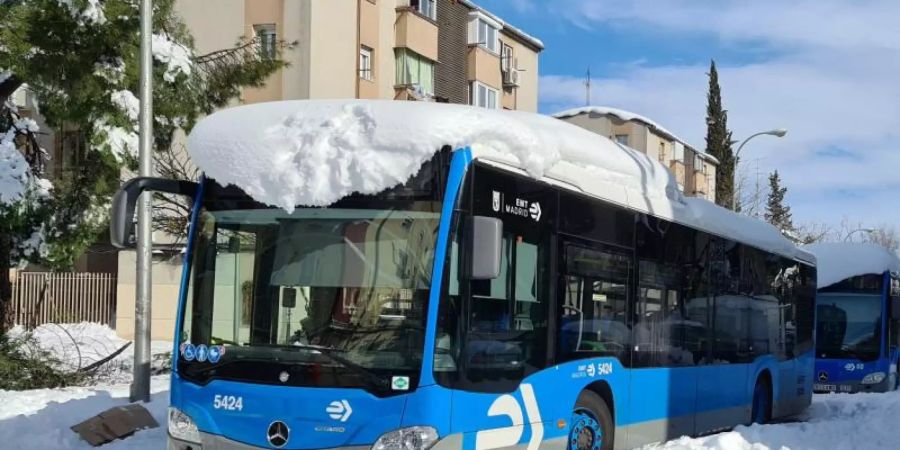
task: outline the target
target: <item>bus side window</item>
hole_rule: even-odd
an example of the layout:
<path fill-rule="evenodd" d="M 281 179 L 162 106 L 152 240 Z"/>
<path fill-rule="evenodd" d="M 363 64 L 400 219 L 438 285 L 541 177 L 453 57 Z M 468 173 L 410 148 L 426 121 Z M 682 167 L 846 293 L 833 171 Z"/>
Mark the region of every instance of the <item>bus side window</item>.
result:
<path fill-rule="evenodd" d="M 694 272 L 692 260 L 695 233 L 682 226 L 649 216 L 643 216 L 637 226 L 638 284 L 638 297 L 634 312 L 634 365 L 640 367 L 674 367 L 695 365 L 705 354 L 703 347 L 706 331 L 705 322 L 689 317 L 685 302 L 693 280 L 688 274 Z M 692 306 L 699 304 L 695 299 Z"/>
<path fill-rule="evenodd" d="M 891 314 L 893 329 L 893 333 L 892 346 L 896 348 L 900 348 L 900 297 L 891 297 Z"/>
<path fill-rule="evenodd" d="M 623 255 L 570 246 L 565 249 L 566 266 L 560 305 L 561 315 L 559 334 L 560 361 L 567 361 L 590 356 L 602 355 L 619 357 L 624 362 L 631 342 L 626 313 L 630 289 L 629 284 L 631 269 L 631 259 Z"/>

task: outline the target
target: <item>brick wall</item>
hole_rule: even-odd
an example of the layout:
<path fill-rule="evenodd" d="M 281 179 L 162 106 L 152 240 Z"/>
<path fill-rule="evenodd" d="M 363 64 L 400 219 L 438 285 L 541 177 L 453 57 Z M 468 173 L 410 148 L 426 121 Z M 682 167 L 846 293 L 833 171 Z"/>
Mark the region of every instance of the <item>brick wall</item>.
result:
<path fill-rule="evenodd" d="M 467 24 L 469 9 L 462 4 L 452 0 L 440 0 L 437 11 L 437 20 L 439 29 L 438 40 L 438 63 L 435 68 L 435 96 L 448 99 L 452 103 L 469 104 L 467 73 L 467 58 L 468 48 Z"/>

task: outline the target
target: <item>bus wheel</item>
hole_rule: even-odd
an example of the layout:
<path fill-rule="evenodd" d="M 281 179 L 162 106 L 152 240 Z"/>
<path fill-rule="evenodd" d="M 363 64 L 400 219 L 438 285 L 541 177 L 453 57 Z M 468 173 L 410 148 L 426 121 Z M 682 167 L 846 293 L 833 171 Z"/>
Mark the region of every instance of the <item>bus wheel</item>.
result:
<path fill-rule="evenodd" d="M 571 421 L 568 450 L 612 450 L 614 442 L 614 431 L 612 417 L 606 404 L 598 395 L 590 391 L 583 391 L 577 400 Z"/>
<path fill-rule="evenodd" d="M 757 381 L 754 391 L 752 403 L 752 412 L 751 417 L 752 423 L 761 424 L 765 424 L 771 420 L 771 390 L 768 383 L 764 380 L 761 379 Z"/>

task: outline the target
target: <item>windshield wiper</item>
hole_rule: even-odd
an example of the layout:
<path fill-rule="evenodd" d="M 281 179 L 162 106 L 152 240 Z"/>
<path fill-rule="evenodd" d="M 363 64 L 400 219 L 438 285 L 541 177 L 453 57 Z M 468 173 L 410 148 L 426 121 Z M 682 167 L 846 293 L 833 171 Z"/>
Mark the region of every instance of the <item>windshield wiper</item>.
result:
<path fill-rule="evenodd" d="M 305 344 L 291 344 L 293 345 L 279 346 L 277 348 L 288 349 L 299 349 L 315 351 L 353 371 L 362 376 L 374 387 L 380 389 L 387 389 L 390 385 L 388 381 L 371 370 L 337 354 L 345 352 L 344 350 L 324 346 Z"/>

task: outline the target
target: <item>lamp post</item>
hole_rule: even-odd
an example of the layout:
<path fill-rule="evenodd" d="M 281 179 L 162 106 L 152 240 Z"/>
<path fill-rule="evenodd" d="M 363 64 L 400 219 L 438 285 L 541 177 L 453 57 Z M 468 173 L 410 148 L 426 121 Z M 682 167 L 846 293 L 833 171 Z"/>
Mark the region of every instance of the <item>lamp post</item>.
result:
<path fill-rule="evenodd" d="M 845 236 L 844 241 L 845 242 L 849 242 L 851 237 L 856 233 L 859 232 L 864 232 L 870 235 L 876 231 L 874 228 L 860 228 L 850 232 Z"/>
<path fill-rule="evenodd" d="M 787 129 L 781 128 L 755 133 L 742 141 L 734 155 L 735 165 L 733 176 L 733 186 L 737 187 L 737 165 L 739 161 L 739 156 L 743 148 L 749 141 L 758 136 L 767 135 L 774 136 L 780 138 L 784 137 L 787 133 Z M 736 207 L 737 192 L 734 192 L 732 199 L 732 209 L 733 211 Z"/>
<path fill-rule="evenodd" d="M 151 204 L 152 194 L 148 192 L 140 196 L 138 207 L 136 284 L 133 381 L 131 387 L 130 398 L 132 402 L 139 401 L 150 402 L 150 366 L 151 358 L 150 339 L 151 309 L 152 219 Z M 151 153 L 153 144 L 152 67 L 151 39 L 152 29 L 152 0 L 140 0 L 140 76 L 139 83 L 140 103 L 139 126 L 139 175 L 143 177 L 153 176 Z"/>

